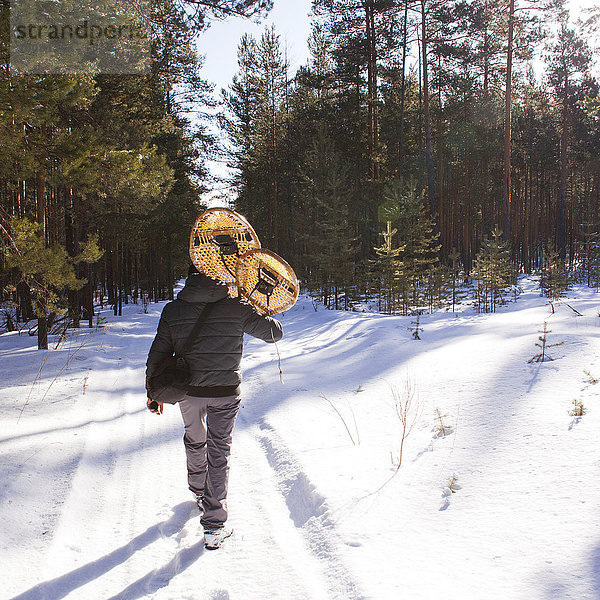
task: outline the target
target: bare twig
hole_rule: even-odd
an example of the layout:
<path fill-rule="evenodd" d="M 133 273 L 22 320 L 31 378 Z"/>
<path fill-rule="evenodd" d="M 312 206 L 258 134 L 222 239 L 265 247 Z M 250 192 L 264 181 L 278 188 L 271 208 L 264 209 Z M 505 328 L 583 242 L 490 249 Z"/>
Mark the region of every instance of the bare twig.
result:
<path fill-rule="evenodd" d="M 406 439 L 412 432 L 420 414 L 420 407 L 416 398 L 416 392 L 410 380 L 406 379 L 403 393 L 401 393 L 396 386 L 389 384 L 394 402 L 395 411 L 401 423 L 400 438 L 400 445 L 396 471 L 400 469 L 402 461 L 404 444 Z"/>
<path fill-rule="evenodd" d="M 344 417 L 333 403 L 326 396 L 322 395 L 320 397 L 327 401 L 332 408 L 338 416 L 342 422 L 354 446 L 355 445 L 360 445 L 360 440 L 356 420 L 354 417 L 354 413 L 352 412 L 356 434 L 356 441 L 350 430 Z"/>
<path fill-rule="evenodd" d="M 65 363 L 59 371 L 54 377 L 41 399 L 40 402 L 43 402 L 47 396 L 50 390 L 59 377 L 69 365 L 74 356 L 88 344 L 92 340 L 99 334 L 96 332 L 87 337 L 86 337 L 80 345 L 76 348 L 74 352 L 69 355 Z M 27 399 L 20 412 L 17 423 L 19 423 L 25 409 L 29 404 L 33 387 L 40 376 L 43 368 L 46 363 L 48 356 L 47 350 L 44 355 L 44 358 L 31 388 Z"/>
<path fill-rule="evenodd" d="M 32 384 L 29 391 L 27 399 L 20 412 L 17 422 L 18 423 L 25 409 L 29 403 L 33 389 L 35 385 L 39 379 L 41 375 L 42 370 L 46 363 L 48 358 L 48 351 L 45 351 L 40 366 Z"/>
<path fill-rule="evenodd" d="M 271 334 L 273 342 L 275 346 L 278 358 L 278 364 L 280 380 L 282 384 L 284 384 L 283 375 L 281 364 L 281 358 L 278 347 L 277 342 L 275 341 L 273 332 L 271 329 Z"/>

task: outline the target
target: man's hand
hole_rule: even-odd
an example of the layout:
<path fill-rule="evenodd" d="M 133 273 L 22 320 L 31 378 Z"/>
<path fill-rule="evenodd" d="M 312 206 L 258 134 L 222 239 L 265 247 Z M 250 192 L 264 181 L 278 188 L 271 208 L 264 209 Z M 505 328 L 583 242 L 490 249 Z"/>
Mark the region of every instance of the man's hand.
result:
<path fill-rule="evenodd" d="M 159 415 L 163 414 L 163 403 L 160 403 L 155 401 L 148 397 L 147 402 L 147 407 L 152 413 L 159 414 Z"/>

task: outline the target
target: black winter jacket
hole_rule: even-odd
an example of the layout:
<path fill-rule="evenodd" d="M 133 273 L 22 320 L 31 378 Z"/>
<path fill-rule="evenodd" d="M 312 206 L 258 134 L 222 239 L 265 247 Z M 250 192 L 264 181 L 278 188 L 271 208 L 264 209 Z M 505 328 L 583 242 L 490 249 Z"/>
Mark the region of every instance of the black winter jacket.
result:
<path fill-rule="evenodd" d="M 150 378 L 160 372 L 165 358 L 174 354 L 180 355 L 188 337 L 201 312 L 207 303 L 216 303 L 203 324 L 196 340 L 185 357 L 191 372 L 189 394 L 210 397 L 219 396 L 238 395 L 241 378 L 239 370 L 243 347 L 243 334 L 247 333 L 267 342 L 279 341 L 283 335 L 281 323 L 273 318 L 259 315 L 252 307 L 228 296 L 228 288 L 203 274 L 194 274 L 189 276 L 184 287 L 175 300 L 166 305 L 161 315 L 156 336 L 149 351 L 146 374 L 146 389 Z"/>

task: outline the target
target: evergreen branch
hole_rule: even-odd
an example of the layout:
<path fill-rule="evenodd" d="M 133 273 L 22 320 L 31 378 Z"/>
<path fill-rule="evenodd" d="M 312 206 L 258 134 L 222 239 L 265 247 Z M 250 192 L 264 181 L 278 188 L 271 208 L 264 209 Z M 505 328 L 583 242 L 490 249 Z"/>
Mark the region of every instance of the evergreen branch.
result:
<path fill-rule="evenodd" d="M 229 16 L 236 16 L 244 18 L 249 18 L 266 10 L 270 10 L 272 3 L 270 2 L 264 7 L 259 6 L 253 9 L 249 12 L 238 10 L 234 8 L 213 3 L 207 0 L 181 0 L 186 4 L 191 4 L 198 7 L 202 6 L 214 11 L 219 11 Z"/>
<path fill-rule="evenodd" d="M 0 223 L 0 230 L 2 230 L 6 235 L 10 243 L 13 247 L 15 252 L 20 256 L 22 256 L 22 253 L 11 235 L 7 229 Z"/>

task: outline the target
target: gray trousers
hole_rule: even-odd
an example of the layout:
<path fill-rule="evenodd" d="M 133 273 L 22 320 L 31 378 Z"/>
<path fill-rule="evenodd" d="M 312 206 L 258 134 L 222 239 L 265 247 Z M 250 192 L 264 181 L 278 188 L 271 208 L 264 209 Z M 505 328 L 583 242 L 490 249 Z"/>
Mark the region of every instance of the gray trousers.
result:
<path fill-rule="evenodd" d="M 222 526 L 227 519 L 227 506 L 226 501 L 228 486 L 229 460 L 233 429 L 240 404 L 240 398 L 235 396 L 212 398 L 187 396 L 179 403 L 185 427 L 184 443 L 187 457 L 188 485 L 191 491 L 203 498 L 202 503 L 203 514 L 200 523 L 206 528 L 217 528 Z"/>

